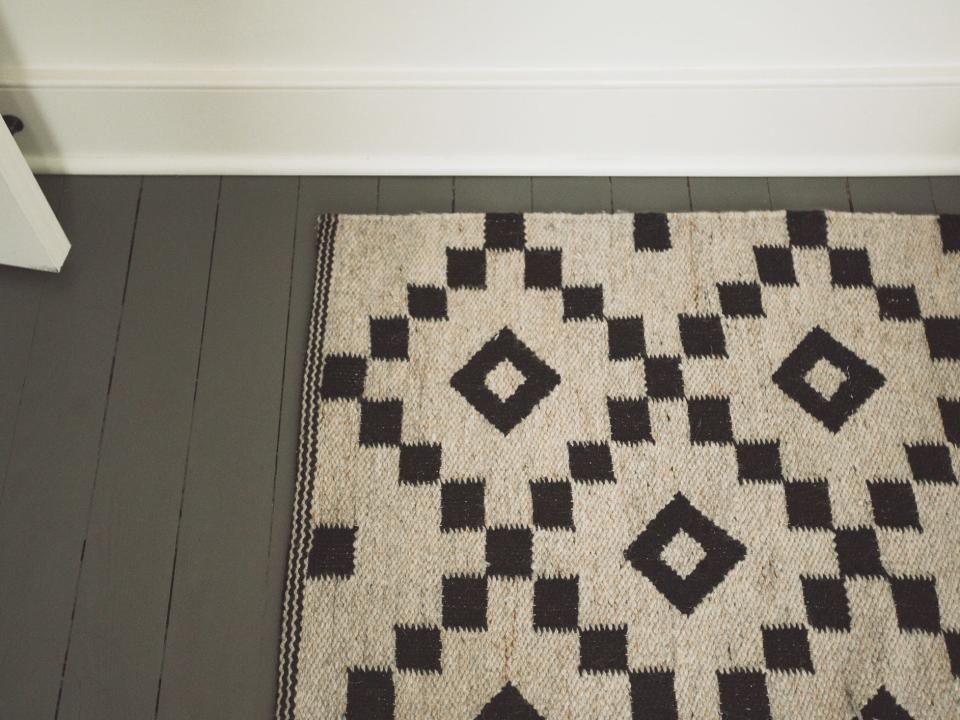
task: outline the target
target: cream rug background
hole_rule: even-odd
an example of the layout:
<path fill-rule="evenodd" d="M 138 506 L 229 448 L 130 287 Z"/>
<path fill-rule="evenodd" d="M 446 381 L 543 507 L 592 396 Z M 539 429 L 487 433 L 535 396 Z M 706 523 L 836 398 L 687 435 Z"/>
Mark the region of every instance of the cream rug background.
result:
<path fill-rule="evenodd" d="M 960 452 L 960 218 L 806 212 L 709 214 L 321 216 L 318 272 L 304 385 L 299 476 L 284 621 L 278 718 L 418 719 L 621 718 L 957 718 L 960 706 Z"/>

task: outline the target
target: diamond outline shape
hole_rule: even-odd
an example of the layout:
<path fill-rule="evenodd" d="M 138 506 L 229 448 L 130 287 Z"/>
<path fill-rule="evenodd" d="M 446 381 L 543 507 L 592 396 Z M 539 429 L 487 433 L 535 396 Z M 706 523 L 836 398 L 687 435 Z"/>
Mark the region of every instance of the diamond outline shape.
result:
<path fill-rule="evenodd" d="M 695 508 L 683 494 L 678 492 L 656 515 L 623 553 L 634 568 L 643 574 L 666 599 L 684 614 L 690 615 L 746 555 L 747 548 Z M 702 546 L 704 557 L 692 571 L 683 578 L 661 558 L 663 551 L 681 530 Z"/>
<path fill-rule="evenodd" d="M 504 327 L 481 347 L 451 378 L 450 383 L 481 415 L 505 436 L 531 413 L 533 409 L 553 391 L 560 382 L 560 376 L 516 336 L 508 327 Z M 523 382 L 507 399 L 502 399 L 486 386 L 485 380 L 488 374 L 506 359 L 525 377 Z"/>
<path fill-rule="evenodd" d="M 837 433 L 844 425 L 887 380 L 882 373 L 839 342 L 821 327 L 815 326 L 784 360 L 772 376 L 774 383 L 803 409 L 833 433 Z M 806 381 L 805 376 L 821 358 L 843 372 L 846 377 L 829 399 L 822 396 Z"/>

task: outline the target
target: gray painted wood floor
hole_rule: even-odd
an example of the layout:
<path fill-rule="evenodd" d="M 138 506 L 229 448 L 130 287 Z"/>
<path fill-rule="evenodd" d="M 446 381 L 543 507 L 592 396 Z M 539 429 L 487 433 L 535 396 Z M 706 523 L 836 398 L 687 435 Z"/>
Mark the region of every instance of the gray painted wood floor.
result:
<path fill-rule="evenodd" d="M 315 262 L 314 219 L 319 212 L 705 210 L 808 208 L 916 213 L 960 212 L 960 178 L 825 178 L 821 179 L 601 178 L 44 177 L 41 184 L 75 247 L 59 277 L 0 267 L 0 717 L 23 719 L 267 719 L 273 715 L 278 635 L 293 489 L 300 383 Z"/>

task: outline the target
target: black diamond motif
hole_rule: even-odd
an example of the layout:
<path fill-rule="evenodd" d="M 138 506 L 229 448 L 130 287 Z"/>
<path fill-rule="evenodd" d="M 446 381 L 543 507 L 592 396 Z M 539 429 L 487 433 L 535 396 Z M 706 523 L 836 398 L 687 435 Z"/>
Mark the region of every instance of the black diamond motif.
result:
<path fill-rule="evenodd" d="M 879 370 L 869 364 L 836 340 L 822 328 L 815 326 L 787 357 L 772 377 L 783 392 L 835 434 L 847 421 L 885 382 L 885 378 Z M 825 360 L 843 373 L 845 378 L 830 398 L 824 397 L 808 383 L 805 376 L 821 360 Z"/>
<path fill-rule="evenodd" d="M 661 509 L 625 552 L 626 558 L 679 610 L 688 616 L 745 556 L 746 547 L 697 510 L 683 494 L 677 493 L 669 503 Z M 682 577 L 661 558 L 664 550 L 677 534 L 683 531 L 701 546 L 704 556 L 691 573 Z"/>
<path fill-rule="evenodd" d="M 600 626 L 582 628 L 579 633 L 580 647 L 580 673 L 604 673 L 627 672 L 628 668 L 627 649 L 627 631 L 626 626 L 609 627 Z"/>
<path fill-rule="evenodd" d="M 873 510 L 875 523 L 878 527 L 903 530 L 908 529 L 921 530 L 918 509 L 912 484 L 908 482 L 884 481 L 867 482 Z"/>
<path fill-rule="evenodd" d="M 313 539 L 309 553 L 308 564 L 308 575 L 312 578 L 348 578 L 353 576 L 355 568 L 355 541 L 358 528 L 333 525 L 321 525 L 313 529 Z"/>
<path fill-rule="evenodd" d="M 393 720 L 395 709 L 395 690 L 392 674 L 389 670 L 356 668 L 350 668 L 347 672 L 347 698 L 345 720 Z"/>
<path fill-rule="evenodd" d="M 806 627 L 800 625 L 782 626 L 761 626 L 765 660 L 767 669 L 773 672 L 803 672 L 814 673 L 814 667 L 812 662 Z"/>
<path fill-rule="evenodd" d="M 850 631 L 851 621 L 849 603 L 845 583 L 842 578 L 807 577 L 801 576 L 802 591 L 808 620 L 811 626 L 818 630 Z"/>
<path fill-rule="evenodd" d="M 543 720 L 543 718 L 512 684 L 507 683 L 482 709 L 476 720 Z"/>
<path fill-rule="evenodd" d="M 396 666 L 399 671 L 411 671 L 421 673 L 442 673 L 441 659 L 442 651 L 442 645 L 440 629 L 433 626 L 409 626 L 399 625 L 394 627 L 395 633 L 395 658 Z"/>
<path fill-rule="evenodd" d="M 451 378 L 451 385 L 485 418 L 505 435 L 527 417 L 538 403 L 548 396 L 560 382 L 560 376 L 543 361 L 509 329 L 505 327 L 495 337 L 490 340 L 459 370 Z M 504 361 L 510 362 L 526 379 L 507 399 L 502 399 L 486 386 L 485 379 L 491 371 Z"/>
<path fill-rule="evenodd" d="M 934 578 L 912 577 L 890 577 L 890 584 L 899 628 L 906 632 L 921 632 L 938 635 L 942 630 L 938 597 Z"/>
<path fill-rule="evenodd" d="M 756 670 L 736 669 L 728 671 L 718 671 L 717 676 L 720 704 L 720 717 L 724 720 L 772 720 L 769 698 L 766 685 L 766 677 L 764 673 Z"/>
<path fill-rule="evenodd" d="M 912 716 L 901 706 L 885 687 L 881 686 L 871 700 L 864 705 L 860 712 L 863 720 L 912 720 Z"/>

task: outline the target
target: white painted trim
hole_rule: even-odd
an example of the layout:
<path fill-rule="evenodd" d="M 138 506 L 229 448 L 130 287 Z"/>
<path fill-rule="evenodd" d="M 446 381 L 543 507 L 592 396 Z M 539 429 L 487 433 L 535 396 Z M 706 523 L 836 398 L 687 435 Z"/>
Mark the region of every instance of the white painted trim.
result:
<path fill-rule="evenodd" d="M 430 89 L 537 89 L 541 88 L 598 89 L 633 88 L 732 88 L 951 86 L 960 86 L 960 65 L 876 66 L 843 67 L 810 65 L 801 67 L 668 67 L 646 68 L 485 69 L 381 68 L 306 69 L 130 68 L 76 68 L 28 69 L 0 67 L 0 86 L 15 88 L 130 89 L 263 90 Z"/>
<path fill-rule="evenodd" d="M 873 157 L 868 161 L 856 156 L 837 156 L 804 163 L 792 157 L 731 158 L 711 158 L 695 161 L 680 158 L 670 161 L 651 161 L 643 157 L 597 160 L 545 162 L 541 159 L 518 156 L 499 158 L 481 158 L 466 156 L 446 156 L 442 158 L 404 157 L 355 158 L 331 156 L 310 156 L 306 157 L 173 155 L 167 156 L 30 156 L 27 161 L 37 174 L 118 175 L 275 175 L 362 176 L 385 175 L 408 176 L 609 176 L 620 177 L 643 176 L 745 177 L 914 176 L 960 176 L 960 155 L 935 158 L 918 154 L 913 156 Z"/>
<path fill-rule="evenodd" d="M 960 174 L 960 66 L 942 66 L 512 70 L 371 69 L 271 70 L 221 69 L 0 69 L 0 106 L 21 116 L 28 126 L 20 142 L 33 170 L 40 172 L 202 174 L 803 175 Z"/>

